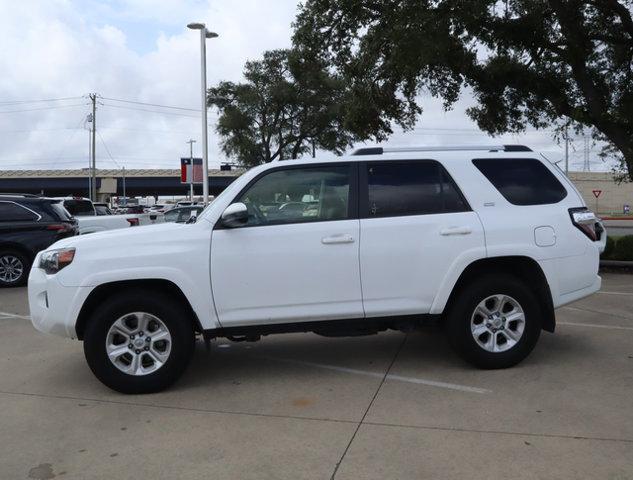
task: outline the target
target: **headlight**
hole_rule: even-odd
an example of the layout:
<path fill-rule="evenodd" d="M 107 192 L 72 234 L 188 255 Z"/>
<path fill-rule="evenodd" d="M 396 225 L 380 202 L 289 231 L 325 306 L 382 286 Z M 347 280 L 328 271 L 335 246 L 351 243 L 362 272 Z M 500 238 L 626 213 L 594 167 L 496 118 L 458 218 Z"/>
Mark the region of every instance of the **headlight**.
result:
<path fill-rule="evenodd" d="M 54 274 L 71 263 L 73 261 L 75 253 L 75 248 L 65 248 L 63 249 L 52 250 L 43 252 L 40 258 L 39 267 L 40 268 L 44 269 L 47 274 Z"/>

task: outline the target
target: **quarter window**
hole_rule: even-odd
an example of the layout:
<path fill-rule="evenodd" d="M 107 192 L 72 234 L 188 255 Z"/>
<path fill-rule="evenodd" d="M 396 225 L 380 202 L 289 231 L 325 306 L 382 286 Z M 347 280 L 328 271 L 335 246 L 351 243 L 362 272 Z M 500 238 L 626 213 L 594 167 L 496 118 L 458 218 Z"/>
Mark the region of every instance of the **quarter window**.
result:
<path fill-rule="evenodd" d="M 246 226 L 340 220 L 348 218 L 350 183 L 350 169 L 348 165 L 338 165 L 334 166 L 305 168 L 293 168 L 273 171 L 259 179 L 235 201 L 244 203 L 248 207 L 249 217 Z"/>
<path fill-rule="evenodd" d="M 403 162 L 367 163 L 368 193 L 368 217 L 376 217 L 431 214 L 467 211 L 469 208 L 455 184 L 441 165 L 434 161 L 407 161 Z"/>
<path fill-rule="evenodd" d="M 8 222 L 12 221 L 16 222 L 23 221 L 34 221 L 38 220 L 38 216 L 29 210 L 23 207 L 16 203 L 12 202 L 0 202 L 0 222 Z"/>
<path fill-rule="evenodd" d="M 492 159 L 476 159 L 472 161 L 476 167 L 511 204 L 518 205 L 540 205 L 557 203 L 567 196 L 567 191 L 554 175 L 540 160 L 532 159 L 490 158 Z"/>

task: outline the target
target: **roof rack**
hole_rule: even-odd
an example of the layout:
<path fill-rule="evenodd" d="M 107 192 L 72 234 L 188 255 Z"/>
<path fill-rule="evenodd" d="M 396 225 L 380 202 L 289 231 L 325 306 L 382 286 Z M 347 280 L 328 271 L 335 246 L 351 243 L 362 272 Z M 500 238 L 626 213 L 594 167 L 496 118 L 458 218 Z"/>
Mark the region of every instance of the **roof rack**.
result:
<path fill-rule="evenodd" d="M 0 192 L 0 196 L 10 196 L 17 197 L 34 198 L 38 198 L 41 196 L 36 194 L 22 193 L 10 193 Z"/>
<path fill-rule="evenodd" d="M 364 147 L 356 150 L 350 155 L 380 155 L 388 153 L 430 152 L 453 151 L 493 151 L 516 152 L 528 152 L 532 151 L 529 147 L 522 145 L 473 145 L 469 146 L 430 146 L 426 147 L 422 146 L 418 147 L 413 146 L 411 147 Z"/>

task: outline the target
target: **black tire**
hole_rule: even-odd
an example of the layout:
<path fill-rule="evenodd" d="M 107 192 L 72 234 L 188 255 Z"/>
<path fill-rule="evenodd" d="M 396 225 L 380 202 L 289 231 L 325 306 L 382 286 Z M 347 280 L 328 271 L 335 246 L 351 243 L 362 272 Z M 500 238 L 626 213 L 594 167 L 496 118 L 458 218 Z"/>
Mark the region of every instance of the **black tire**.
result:
<path fill-rule="evenodd" d="M 496 275 L 483 276 L 464 286 L 454 300 L 446 318 L 446 329 L 449 341 L 453 347 L 462 358 L 476 367 L 486 369 L 498 369 L 511 367 L 517 364 L 527 357 L 534 348 L 540 335 L 542 320 L 541 310 L 538 301 L 531 289 L 519 279 L 510 275 L 500 274 Z M 523 332 L 516 344 L 504 351 L 498 352 L 490 352 L 478 344 L 471 329 L 471 320 L 476 308 L 481 302 L 489 297 L 498 294 L 507 295 L 516 301 L 523 310 L 525 321 Z M 485 332 L 479 341 L 489 339 Z M 476 322 L 482 321 L 477 317 Z M 507 338 L 502 334 L 503 339 Z"/>
<path fill-rule="evenodd" d="M 8 250 L 0 250 L 0 261 L 10 258 L 17 262 L 13 265 L 19 265 L 22 270 L 18 278 L 14 280 L 7 280 L 0 274 L 0 287 L 16 287 L 25 285 L 27 282 L 31 265 L 31 261 L 28 256 L 21 252 L 13 249 Z"/>
<path fill-rule="evenodd" d="M 168 387 L 180 377 L 186 368 L 192 356 L 195 342 L 195 335 L 191 320 L 180 302 L 161 292 L 146 290 L 136 290 L 132 292 L 119 292 L 98 306 L 88 320 L 84 335 L 84 352 L 88 365 L 97 378 L 108 387 L 119 392 L 129 394 L 138 394 L 158 392 Z M 171 338 L 171 350 L 167 359 L 162 366 L 153 372 L 143 375 L 131 375 L 118 369 L 107 355 L 106 342 L 110 328 L 118 319 L 132 312 L 146 312 L 160 319 L 169 331 Z"/>

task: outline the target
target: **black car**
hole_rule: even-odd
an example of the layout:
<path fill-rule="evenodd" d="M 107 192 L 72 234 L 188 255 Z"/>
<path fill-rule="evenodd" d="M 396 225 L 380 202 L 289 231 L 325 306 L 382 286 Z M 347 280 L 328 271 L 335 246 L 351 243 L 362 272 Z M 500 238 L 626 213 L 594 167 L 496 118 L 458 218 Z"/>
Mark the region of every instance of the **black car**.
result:
<path fill-rule="evenodd" d="M 37 253 L 60 239 L 78 234 L 77 222 L 63 206 L 62 201 L 30 195 L 10 195 L 0 194 L 0 287 L 6 287 L 22 285 L 26 283 L 32 262 Z"/>

